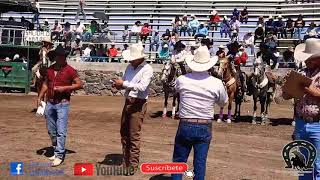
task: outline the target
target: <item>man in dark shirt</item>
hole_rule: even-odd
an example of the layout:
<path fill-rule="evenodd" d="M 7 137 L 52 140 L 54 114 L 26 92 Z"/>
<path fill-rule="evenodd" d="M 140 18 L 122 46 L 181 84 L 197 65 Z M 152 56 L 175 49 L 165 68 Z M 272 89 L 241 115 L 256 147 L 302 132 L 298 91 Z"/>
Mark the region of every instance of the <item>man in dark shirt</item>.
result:
<path fill-rule="evenodd" d="M 246 25 L 248 22 L 248 12 L 247 7 L 243 7 L 245 8 L 241 11 L 240 16 L 240 21 L 241 23 L 245 22 Z"/>
<path fill-rule="evenodd" d="M 67 64 L 66 59 L 66 53 L 63 47 L 60 45 L 54 50 L 49 52 L 48 56 L 53 59 L 56 63 L 48 68 L 47 71 L 46 78 L 44 82 L 40 93 L 37 102 L 39 107 L 42 98 L 43 98 L 46 93 L 47 100 L 47 104 L 45 108 L 45 115 L 47 122 L 48 133 L 51 139 L 54 150 L 54 156 L 50 157 L 49 160 L 52 160 L 52 166 L 59 166 L 65 158 L 65 145 L 67 130 L 69 108 L 71 92 L 78 89 L 82 89 L 82 83 L 78 76 L 77 71 Z"/>

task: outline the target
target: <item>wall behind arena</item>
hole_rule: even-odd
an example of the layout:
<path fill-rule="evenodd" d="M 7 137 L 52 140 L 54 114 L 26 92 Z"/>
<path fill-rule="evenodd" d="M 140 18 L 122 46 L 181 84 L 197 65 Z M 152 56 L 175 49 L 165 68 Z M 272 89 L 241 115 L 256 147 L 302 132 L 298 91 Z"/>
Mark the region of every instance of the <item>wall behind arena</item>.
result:
<path fill-rule="evenodd" d="M 79 75 L 81 79 L 84 83 L 84 89 L 77 91 L 76 94 L 81 95 L 90 95 L 113 96 L 123 96 L 124 91 L 119 91 L 112 87 L 111 79 L 119 77 L 123 77 L 122 76 L 128 64 L 118 63 L 107 63 L 85 62 L 79 62 L 69 61 L 68 63 L 73 67 L 78 70 Z M 151 83 L 150 88 L 150 96 L 161 96 L 163 95 L 161 79 L 161 73 L 162 65 L 156 64 L 152 64 L 154 71 L 154 76 Z M 275 102 L 280 104 L 285 102 L 280 95 L 282 94 L 280 86 L 283 82 L 283 78 L 288 71 L 288 69 L 279 69 L 274 71 L 274 74 L 278 77 L 277 81 L 278 85 L 275 95 Z M 242 68 L 247 74 L 251 72 L 251 68 Z"/>

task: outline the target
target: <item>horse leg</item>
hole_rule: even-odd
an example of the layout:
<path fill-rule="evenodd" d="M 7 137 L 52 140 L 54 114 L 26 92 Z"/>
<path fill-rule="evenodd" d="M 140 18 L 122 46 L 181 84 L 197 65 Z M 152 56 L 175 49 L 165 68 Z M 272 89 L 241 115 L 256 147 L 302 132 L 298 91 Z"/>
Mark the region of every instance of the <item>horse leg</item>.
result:
<path fill-rule="evenodd" d="M 266 116 L 265 111 L 266 113 L 266 106 L 265 108 L 266 104 L 266 95 L 262 95 L 260 98 L 261 112 L 261 125 L 265 125 L 266 123 Z"/>
<path fill-rule="evenodd" d="M 230 99 L 229 98 L 228 110 L 227 123 L 230 124 L 231 122 L 232 116 L 231 115 L 232 105 L 232 101 L 234 100 Z"/>
<path fill-rule="evenodd" d="M 172 119 L 176 118 L 175 117 L 176 111 L 176 101 L 177 97 L 175 93 L 173 96 L 172 109 Z"/>
<path fill-rule="evenodd" d="M 257 103 L 257 98 L 254 94 L 253 98 L 254 104 L 253 111 L 253 115 L 252 124 L 256 124 L 256 117 Z M 254 93 L 256 93 L 255 91 Z"/>
<path fill-rule="evenodd" d="M 238 105 L 239 103 L 236 99 L 235 104 L 235 110 L 234 115 L 236 121 L 238 118 L 238 108 L 239 106 Z"/>
<path fill-rule="evenodd" d="M 164 106 L 162 117 L 165 118 L 167 117 L 167 110 L 168 100 L 169 94 L 166 90 L 164 93 L 165 93 L 165 97 Z"/>
<path fill-rule="evenodd" d="M 222 122 L 223 116 L 223 111 L 224 107 L 220 107 L 220 111 L 218 120 L 217 121 L 218 123 Z"/>
<path fill-rule="evenodd" d="M 241 100 L 238 104 L 239 108 L 238 106 L 238 115 L 237 116 L 239 121 L 241 116 L 240 114 L 242 113 L 240 113 L 241 111 L 241 103 L 242 105 Z"/>

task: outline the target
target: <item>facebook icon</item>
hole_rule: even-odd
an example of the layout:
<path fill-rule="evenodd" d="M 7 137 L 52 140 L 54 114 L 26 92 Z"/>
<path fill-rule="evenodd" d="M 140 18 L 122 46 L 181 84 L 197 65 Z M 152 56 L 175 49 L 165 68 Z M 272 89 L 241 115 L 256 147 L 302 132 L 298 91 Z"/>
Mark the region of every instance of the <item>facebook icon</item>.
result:
<path fill-rule="evenodd" d="M 13 176 L 18 176 L 23 175 L 23 162 L 11 162 L 10 165 L 10 174 Z"/>

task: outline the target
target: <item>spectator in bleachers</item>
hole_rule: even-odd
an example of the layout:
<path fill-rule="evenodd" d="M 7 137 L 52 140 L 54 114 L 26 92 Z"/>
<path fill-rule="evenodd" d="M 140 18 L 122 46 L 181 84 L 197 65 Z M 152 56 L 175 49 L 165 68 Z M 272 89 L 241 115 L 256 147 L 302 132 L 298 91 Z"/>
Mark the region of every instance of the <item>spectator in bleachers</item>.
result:
<path fill-rule="evenodd" d="M 84 9 L 85 4 L 86 6 L 85 0 L 79 0 L 79 2 L 77 12 L 75 19 L 76 20 L 78 20 L 78 17 L 80 13 L 82 14 L 85 21 L 86 21 L 86 15 Z"/>
<path fill-rule="evenodd" d="M 169 29 L 166 29 L 165 33 L 162 35 L 162 40 L 165 41 L 169 41 L 171 37 L 171 33 Z"/>
<path fill-rule="evenodd" d="M 267 36 L 267 35 L 270 31 L 275 32 L 275 28 L 274 30 L 275 27 L 273 18 L 270 14 L 268 21 L 265 22 L 265 36 Z"/>
<path fill-rule="evenodd" d="M 282 19 L 282 16 L 280 15 L 279 14 L 278 19 L 279 20 L 275 21 L 274 25 L 275 23 L 275 33 L 276 33 L 278 38 L 281 39 L 279 38 L 284 38 L 285 36 L 285 23 Z"/>
<path fill-rule="evenodd" d="M 241 66 L 240 65 L 246 66 L 245 65 L 248 59 L 248 55 L 245 51 L 245 49 L 242 45 L 239 49 L 239 51 L 235 56 L 235 65 Z"/>
<path fill-rule="evenodd" d="M 160 36 L 158 30 L 155 30 L 153 36 L 152 34 L 151 42 L 150 47 L 151 45 L 151 50 L 154 51 L 154 46 L 156 47 L 155 51 L 158 51 L 158 49 L 160 45 Z"/>
<path fill-rule="evenodd" d="M 270 50 L 268 46 L 267 46 L 263 43 L 261 43 L 260 46 L 260 50 L 257 54 L 258 59 L 260 56 L 262 60 L 262 61 L 266 63 L 267 65 L 271 66 L 272 69 L 274 69 L 277 63 L 278 58 L 274 55 L 274 51 Z M 268 77 L 268 81 L 269 79 L 272 84 L 272 78 Z"/>
<path fill-rule="evenodd" d="M 148 23 L 144 23 L 144 25 L 141 29 L 140 36 L 142 42 L 145 43 L 145 42 L 152 31 L 152 29 L 150 28 Z"/>
<path fill-rule="evenodd" d="M 259 40 L 257 39 L 261 40 L 262 43 L 264 41 L 264 37 L 265 33 L 264 32 L 263 25 L 261 24 L 259 24 L 257 29 L 255 30 L 254 43 L 255 44 L 256 44 L 256 40 Z"/>
<path fill-rule="evenodd" d="M 85 29 L 85 27 L 78 19 L 77 23 L 74 28 L 74 34 L 75 36 L 80 35 L 81 38 Z"/>
<path fill-rule="evenodd" d="M 107 50 L 107 56 L 111 58 L 111 62 L 112 61 L 114 60 L 114 56 L 115 58 L 118 54 L 118 51 L 116 47 L 115 48 L 115 43 L 113 43 L 115 42 L 111 43 L 111 47 Z"/>
<path fill-rule="evenodd" d="M 73 32 L 71 28 L 71 24 L 68 22 L 66 22 L 64 26 L 63 32 L 63 36 L 64 48 L 70 52 L 71 50 L 71 43 L 73 39 Z"/>
<path fill-rule="evenodd" d="M 231 30 L 230 26 L 227 16 L 224 16 L 224 18 L 221 24 L 220 25 L 220 33 L 222 39 L 223 36 L 223 32 L 225 35 L 225 37 L 226 39 L 228 34 L 229 38 L 231 38 L 231 35 L 230 28 Z"/>
<path fill-rule="evenodd" d="M 273 51 L 274 50 L 277 48 L 277 41 L 278 41 L 277 37 L 274 33 L 273 31 L 269 31 L 266 37 L 265 38 L 265 44 L 267 48 Z"/>
<path fill-rule="evenodd" d="M 305 41 L 310 38 L 318 38 L 319 36 L 320 30 L 314 22 L 313 20 L 309 25 L 308 29 L 307 27 L 306 35 L 304 37 L 304 41 Z"/>
<path fill-rule="evenodd" d="M 82 40 L 83 38 L 83 41 L 89 42 L 93 36 L 90 26 L 91 25 L 86 25 L 85 32 L 83 35 Z"/>
<path fill-rule="evenodd" d="M 132 27 L 129 33 L 129 38 L 128 42 L 131 43 L 131 38 L 132 36 L 136 36 L 136 44 L 139 40 L 139 38 L 142 27 L 141 28 L 141 23 L 140 21 L 136 21 L 134 25 Z"/>
<path fill-rule="evenodd" d="M 199 27 L 198 28 L 196 32 L 195 37 L 196 41 L 199 37 L 206 38 L 204 37 L 208 36 L 208 30 L 204 23 L 202 22 L 201 22 Z"/>
<path fill-rule="evenodd" d="M 196 19 L 195 15 L 191 15 L 191 20 L 188 24 L 188 32 L 189 36 L 191 31 L 192 32 L 192 36 L 195 36 L 195 34 L 200 24 L 198 20 Z"/>
<path fill-rule="evenodd" d="M 171 22 L 172 27 L 172 31 L 175 33 L 179 33 L 179 31 L 181 27 L 182 23 L 179 17 L 180 16 L 175 16 L 175 17 Z"/>
<path fill-rule="evenodd" d="M 217 31 L 218 30 L 218 26 L 221 20 L 220 21 L 220 16 L 219 16 L 217 11 L 213 10 L 211 13 L 209 24 L 210 29 L 214 31 Z"/>
<path fill-rule="evenodd" d="M 182 31 L 184 34 L 185 37 L 186 35 L 186 33 L 188 29 L 188 18 L 186 14 L 182 17 L 180 32 L 180 36 L 182 36 Z M 189 37 L 190 35 L 190 33 L 188 32 Z"/>
<path fill-rule="evenodd" d="M 251 55 L 255 55 L 254 49 L 255 45 L 254 46 L 255 39 L 253 34 L 251 30 L 250 29 L 246 35 L 244 35 L 243 39 L 243 43 L 244 47 L 248 48 L 248 46 L 251 50 Z"/>
<path fill-rule="evenodd" d="M 77 35 L 75 40 L 76 41 L 72 42 L 71 49 L 71 53 L 70 51 L 71 56 L 75 55 L 74 53 L 78 51 L 79 51 L 81 57 L 82 55 L 82 47 L 81 36 L 79 35 Z"/>
<path fill-rule="evenodd" d="M 101 28 L 101 35 L 100 33 L 99 38 L 103 41 L 110 42 L 112 38 L 113 33 L 109 28 L 107 22 L 104 22 L 103 26 Z"/>
<path fill-rule="evenodd" d="M 259 16 L 257 23 L 257 25 L 258 27 L 260 23 L 261 24 L 263 28 L 265 24 L 264 19 L 264 17 L 263 16 Z"/>
<path fill-rule="evenodd" d="M 237 10 L 237 8 L 234 8 L 233 13 L 232 11 L 232 15 L 234 18 L 235 16 L 238 21 L 240 17 L 240 12 L 241 11 Z"/>
<path fill-rule="evenodd" d="M 172 52 L 174 49 L 174 47 L 177 41 L 177 36 L 175 36 L 174 32 L 171 36 L 171 37 L 168 44 L 169 46 L 169 52 Z"/>
<path fill-rule="evenodd" d="M 38 1 L 39 0 L 34 0 L 33 5 L 35 7 L 36 11 L 34 14 L 33 20 L 32 21 L 33 23 L 37 23 L 37 30 L 41 29 L 40 28 L 39 18 L 40 12 L 40 5 Z"/>
<path fill-rule="evenodd" d="M 129 28 L 127 24 L 126 26 L 125 24 L 124 29 L 122 32 L 122 38 L 123 42 L 125 42 L 127 37 L 129 33 Z"/>
<path fill-rule="evenodd" d="M 287 34 L 290 33 L 291 34 L 291 38 L 293 38 L 294 28 L 295 28 L 295 24 L 294 19 L 293 21 L 291 17 L 288 17 L 286 24 L 285 35 L 286 39 L 288 37 Z"/>
<path fill-rule="evenodd" d="M 124 44 L 123 46 L 123 50 L 122 51 L 128 50 L 128 46 L 129 48 L 128 44 Z"/>
<path fill-rule="evenodd" d="M 302 14 L 300 14 L 295 22 L 295 38 L 300 40 L 296 43 L 301 43 L 303 39 L 302 33 L 305 26 L 305 20 L 304 22 Z"/>
<path fill-rule="evenodd" d="M 57 21 L 59 20 L 55 20 L 55 22 L 53 28 L 51 30 L 51 39 L 56 41 L 60 39 L 60 37 L 62 30 L 63 30 L 61 24 Z"/>
<path fill-rule="evenodd" d="M 48 32 L 50 31 L 50 26 L 48 22 L 48 19 L 45 19 L 44 24 L 42 27 L 42 30 Z"/>
<path fill-rule="evenodd" d="M 237 32 L 238 33 L 239 33 L 240 27 L 240 23 L 237 18 L 236 16 L 233 16 L 231 21 L 230 22 L 230 27 L 231 29 L 229 30 L 233 31 L 236 30 Z"/>
<path fill-rule="evenodd" d="M 291 46 L 289 46 L 287 50 L 283 52 L 283 55 L 284 67 L 288 67 L 290 66 L 289 63 L 293 63 L 294 61 L 294 48 Z"/>
<path fill-rule="evenodd" d="M 238 42 L 238 32 L 235 30 L 233 30 L 231 36 L 231 43 Z"/>
<path fill-rule="evenodd" d="M 247 7 L 243 7 L 245 8 L 241 11 L 240 16 L 240 21 L 241 23 L 245 22 L 246 25 L 248 22 L 248 12 Z"/>

